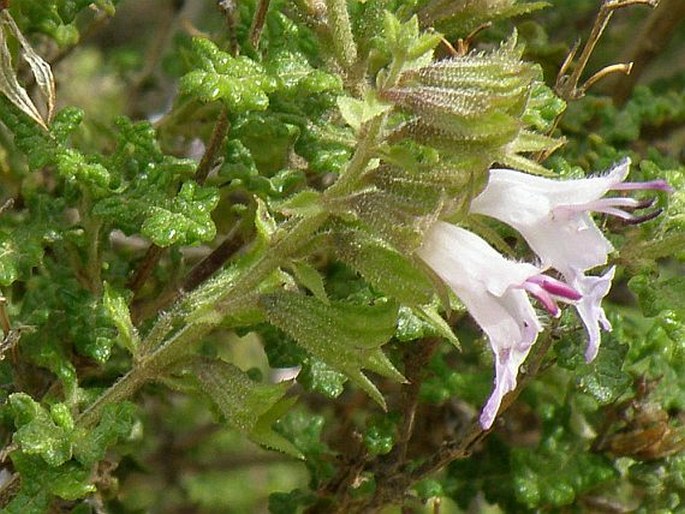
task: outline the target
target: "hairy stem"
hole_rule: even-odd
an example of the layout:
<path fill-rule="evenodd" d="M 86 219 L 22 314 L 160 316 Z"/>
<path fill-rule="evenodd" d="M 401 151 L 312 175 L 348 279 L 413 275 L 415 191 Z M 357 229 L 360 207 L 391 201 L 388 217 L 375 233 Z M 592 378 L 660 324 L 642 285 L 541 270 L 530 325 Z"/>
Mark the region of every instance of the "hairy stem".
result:
<path fill-rule="evenodd" d="M 346 2 L 345 0 L 326 0 L 328 23 L 329 30 L 331 34 L 335 52 L 338 62 L 345 71 L 349 72 L 357 60 L 357 48 L 354 40 Z"/>

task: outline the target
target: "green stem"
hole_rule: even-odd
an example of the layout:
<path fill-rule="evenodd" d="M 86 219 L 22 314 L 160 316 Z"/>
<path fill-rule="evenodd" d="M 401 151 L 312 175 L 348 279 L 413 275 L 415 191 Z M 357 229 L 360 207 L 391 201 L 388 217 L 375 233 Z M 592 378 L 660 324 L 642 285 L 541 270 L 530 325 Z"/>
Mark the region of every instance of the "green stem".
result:
<path fill-rule="evenodd" d="M 328 22 L 329 30 L 331 34 L 336 55 L 338 61 L 345 71 L 349 72 L 357 60 L 357 48 L 353 37 L 351 25 L 347 9 L 347 4 L 345 0 L 326 0 Z"/>
<path fill-rule="evenodd" d="M 77 422 L 81 427 L 88 427 L 97 422 L 105 406 L 112 403 L 123 401 L 134 394 L 146 383 L 160 376 L 169 366 L 177 361 L 191 350 L 194 342 L 198 341 L 213 329 L 212 325 L 196 323 L 198 324 L 188 325 L 179 331 L 151 354 L 140 359 L 135 367 L 117 381 L 113 386 L 108 389 L 78 417 Z"/>

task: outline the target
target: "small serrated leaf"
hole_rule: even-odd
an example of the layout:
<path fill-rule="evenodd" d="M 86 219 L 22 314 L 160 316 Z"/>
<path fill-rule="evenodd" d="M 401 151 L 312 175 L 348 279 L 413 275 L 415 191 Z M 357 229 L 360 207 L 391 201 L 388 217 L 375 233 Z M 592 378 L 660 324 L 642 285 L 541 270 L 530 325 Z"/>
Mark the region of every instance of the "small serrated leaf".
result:
<path fill-rule="evenodd" d="M 301 459 L 301 453 L 287 440 L 272 430 L 273 423 L 291 407 L 296 398 L 284 398 L 290 384 L 283 382 L 276 384 L 263 384 L 253 381 L 243 372 L 232 364 L 219 360 L 197 357 L 185 365 L 191 373 L 191 378 L 197 380 L 200 388 L 216 405 L 228 424 L 238 429 L 255 441 Z"/>
<path fill-rule="evenodd" d="M 314 267 L 303 261 L 292 261 L 289 265 L 299 283 L 308 289 L 316 298 L 325 303 L 328 303 L 328 298 L 325 289 L 324 280 L 322 276 Z"/>
<path fill-rule="evenodd" d="M 119 340 L 122 346 L 135 355 L 139 342 L 139 337 L 137 331 L 132 322 L 128 302 L 130 300 L 124 292 L 117 289 L 105 281 L 103 295 L 103 305 L 110 318 L 117 328 L 119 333 Z"/>
<path fill-rule="evenodd" d="M 359 272 L 366 281 L 387 295 L 409 305 L 416 305 L 428 302 L 432 296 L 432 288 L 429 281 L 415 265 L 408 258 L 379 241 L 372 238 L 362 232 L 345 230 L 331 235 L 335 247 L 341 259 Z"/>
<path fill-rule="evenodd" d="M 355 131 L 359 131 L 363 124 L 392 109 L 392 103 L 382 101 L 372 92 L 368 92 L 362 100 L 344 96 L 340 96 L 336 99 L 338 107 L 344 119 Z"/>
<path fill-rule="evenodd" d="M 24 393 L 14 393 L 8 398 L 15 415 L 15 422 L 18 428 L 12 439 L 26 455 L 37 455 L 43 458 L 48 465 L 55 467 L 62 465 L 72 457 L 72 442 L 71 438 L 73 426 L 73 422 L 67 424 L 72 426 L 66 428 L 55 423 L 50 413 L 28 395 Z M 57 416 L 66 414 L 64 409 L 58 409 Z"/>
<path fill-rule="evenodd" d="M 312 297 L 283 291 L 262 297 L 260 302 L 270 322 L 287 333 L 310 353 L 337 371 L 343 373 L 365 391 L 384 408 L 385 404 L 382 396 L 370 380 L 360 371 L 365 368 L 399 382 L 405 380 L 379 348 L 384 343 L 394 334 L 397 317 L 397 306 L 390 303 L 369 306 L 332 302 L 327 305 Z"/>

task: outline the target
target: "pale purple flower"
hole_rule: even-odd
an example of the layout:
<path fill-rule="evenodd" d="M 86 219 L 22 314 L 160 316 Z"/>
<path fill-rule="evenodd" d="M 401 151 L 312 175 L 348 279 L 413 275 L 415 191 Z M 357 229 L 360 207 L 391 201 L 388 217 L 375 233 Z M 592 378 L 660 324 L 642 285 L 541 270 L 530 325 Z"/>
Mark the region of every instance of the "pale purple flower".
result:
<path fill-rule="evenodd" d="M 418 255 L 455 293 L 487 336 L 495 357 L 495 387 L 481 414 L 480 423 L 486 429 L 492 425 L 504 395 L 516 387 L 518 370 L 526 358 L 542 327 L 525 291 L 536 297 L 552 315 L 559 316 L 559 309 L 555 300 L 574 301 L 580 299 L 580 294 L 562 282 L 541 274 L 541 269 L 531 264 L 512 261 L 505 258 L 478 236 L 462 228 L 443 222 L 437 222 L 427 233 Z"/>
<path fill-rule="evenodd" d="M 553 267 L 562 274 L 570 286 L 583 296 L 576 304 L 577 311 L 587 330 L 589 340 L 585 356 L 589 362 L 597 355 L 600 339 L 600 326 L 607 331 L 612 329 L 601 306 L 601 301 L 610 289 L 615 269 L 611 268 L 601 276 L 587 276 L 585 272 L 598 266 L 605 265 L 613 248 L 591 218 L 590 212 L 599 212 L 619 217 L 629 222 L 636 223 L 655 217 L 660 211 L 656 210 L 642 216 L 636 216 L 632 211 L 650 206 L 652 202 L 626 197 L 604 197 L 609 191 L 642 190 L 655 190 L 670 191 L 668 184 L 661 180 L 639 183 L 623 183 L 629 172 L 630 160 L 626 158 L 602 176 L 573 180 L 558 180 L 536 176 L 508 169 L 492 169 L 486 189 L 471 202 L 471 212 L 493 217 L 513 227 L 521 234 L 541 260 L 541 267 Z"/>

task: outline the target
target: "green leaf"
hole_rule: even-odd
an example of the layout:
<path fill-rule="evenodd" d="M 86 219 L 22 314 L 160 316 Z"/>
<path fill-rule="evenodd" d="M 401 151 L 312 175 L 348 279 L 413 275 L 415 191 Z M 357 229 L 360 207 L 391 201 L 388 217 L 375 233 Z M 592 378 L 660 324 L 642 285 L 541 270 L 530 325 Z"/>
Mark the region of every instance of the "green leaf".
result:
<path fill-rule="evenodd" d="M 53 407 L 57 409 L 56 416 L 64 418 L 66 413 L 68 420 L 63 419 L 62 424 L 72 425 L 66 427 L 60 426 L 44 408 L 25 393 L 14 393 L 8 398 L 14 415 L 17 429 L 12 439 L 21 449 L 26 455 L 37 455 L 43 458 L 48 465 L 55 467 L 62 465 L 72 457 L 72 440 L 73 422 L 63 408 Z"/>
<path fill-rule="evenodd" d="M 223 101 L 232 112 L 239 113 L 251 110 L 264 110 L 268 107 L 269 101 L 267 94 L 275 90 L 278 85 L 277 80 L 268 75 L 262 66 L 245 56 L 233 57 L 219 49 L 212 41 L 202 38 L 193 38 L 193 49 L 198 61 L 199 69 L 194 70 L 183 76 L 180 83 L 181 91 L 187 94 L 194 95 L 207 102 L 219 100 Z"/>
<path fill-rule="evenodd" d="M 414 305 L 428 303 L 433 296 L 431 284 L 419 268 L 407 257 L 397 252 L 380 241 L 372 238 L 358 231 L 344 231 L 332 234 L 332 238 L 337 252 L 340 258 L 359 272 L 366 281 L 385 294 L 407 305 Z"/>
<path fill-rule="evenodd" d="M 299 283 L 305 287 L 319 300 L 325 303 L 329 303 L 325 289 L 324 279 L 322 276 L 314 267 L 303 261 L 292 261 L 289 266 Z"/>
<path fill-rule="evenodd" d="M 290 50 L 282 49 L 271 54 L 264 66 L 270 75 L 277 78 L 279 82 L 278 87 L 279 92 L 301 95 L 320 93 L 328 91 L 338 91 L 342 89 L 342 81 L 338 75 L 331 74 L 311 66 L 304 55 Z"/>
<path fill-rule="evenodd" d="M 128 437 L 133 429 L 136 419 L 134 415 L 136 407 L 132 403 L 123 402 L 110 404 L 104 407 L 102 414 L 96 426 L 88 429 L 80 429 L 74 439 L 74 447 L 73 451 L 75 459 L 81 463 L 86 468 L 94 465 L 105 457 L 106 453 L 115 443 Z"/>
<path fill-rule="evenodd" d="M 187 245 L 212 240 L 216 234 L 216 229 L 211 216 L 211 212 L 217 205 L 219 201 L 219 195 L 215 188 L 203 187 L 199 186 L 194 182 L 184 182 L 177 197 L 165 203 L 165 206 L 154 206 L 150 208 L 150 214 L 141 227 L 141 233 L 152 240 L 157 246 L 165 247 L 175 244 Z"/>
<path fill-rule="evenodd" d="M 517 16 L 538 10 L 546 7 L 550 4 L 544 1 L 528 2 L 521 3 L 516 0 L 477 0 L 455 3 L 448 0 L 438 0 L 431 2 L 427 2 L 418 14 L 422 24 L 426 26 L 432 26 L 444 34 L 451 37 L 457 36 L 465 37 L 472 31 L 485 23 Z"/>
<path fill-rule="evenodd" d="M 56 156 L 57 169 L 62 176 L 68 180 L 74 180 L 81 183 L 84 183 L 87 187 L 98 190 L 99 196 L 103 196 L 104 192 L 99 191 L 108 188 L 111 180 L 111 176 L 109 170 L 101 163 L 94 159 L 90 159 L 77 150 L 71 149 L 63 149 Z"/>
<path fill-rule="evenodd" d="M 119 336 L 118 340 L 123 347 L 127 349 L 130 353 L 135 354 L 139 343 L 139 337 L 137 331 L 132 322 L 128 305 L 130 299 L 123 291 L 116 289 L 105 281 L 102 301 L 105 309 L 111 320 L 118 329 Z"/>
<path fill-rule="evenodd" d="M 542 507 L 558 507 L 572 504 L 577 496 L 617 477 L 618 473 L 608 460 L 598 455 L 587 453 L 583 443 L 568 440 L 562 427 L 558 427 L 552 434 L 546 436 L 535 451 L 528 448 L 512 448 L 512 469 L 514 476 L 514 488 L 517 500 L 530 509 Z"/>
<path fill-rule="evenodd" d="M 224 361 L 197 357 L 191 360 L 187 367 L 198 383 L 200 388 L 216 406 L 228 424 L 239 430 L 258 443 L 301 459 L 301 453 L 287 440 L 273 431 L 271 426 L 293 403 L 295 399 L 284 398 L 290 384 L 284 382 L 277 384 L 261 384 L 253 381 L 238 368 Z"/>
<path fill-rule="evenodd" d="M 45 248 L 61 239 L 63 231 L 63 220 L 64 202 L 60 199 L 54 199 L 42 194 L 27 195 L 25 201 L 27 209 L 19 214 L 12 211 L 2 213 L 0 229 L 0 285 L 6 286 L 18 280 L 27 280 L 30 276 L 34 267 L 42 264 Z"/>
<path fill-rule="evenodd" d="M 41 458 L 17 451 L 11 453 L 12 461 L 16 469 L 22 475 L 22 487 L 18 494 L 3 512 L 14 512 L 24 514 L 33 513 L 44 514 L 45 510 L 39 506 L 46 505 L 52 494 L 67 500 L 75 500 L 93 493 L 96 489 L 90 482 L 92 474 L 91 469 L 85 468 L 72 461 L 57 467 L 48 467 Z"/>
<path fill-rule="evenodd" d="M 363 434 L 363 442 L 372 455 L 384 455 L 390 452 L 394 446 L 397 435 L 397 421 L 395 416 L 373 416 L 367 423 L 367 427 Z"/>
<path fill-rule="evenodd" d="M 345 375 L 334 370 L 319 359 L 309 357 L 302 360 L 302 368 L 297 378 L 298 382 L 309 391 L 318 392 L 331 399 L 337 398 L 344 391 L 344 384 L 347 380 Z"/>
<path fill-rule="evenodd" d="M 530 98 L 522 117 L 522 121 L 527 125 L 543 133 L 548 132 L 553 128 L 555 120 L 566 110 L 566 104 L 562 99 L 555 95 L 553 90 L 541 81 L 534 81 L 531 89 Z"/>
<path fill-rule="evenodd" d="M 392 109 L 392 104 L 388 102 L 384 102 L 379 99 L 373 91 L 369 91 L 362 100 L 344 96 L 337 97 L 337 104 L 344 119 L 354 130 L 358 132 L 363 124 L 387 112 Z"/>
<path fill-rule="evenodd" d="M 24 0 L 11 6 L 12 12 L 16 14 L 18 20 L 32 31 L 39 31 L 53 38 L 60 47 L 75 45 L 79 39 L 79 32 L 74 22 L 75 18 L 82 10 L 89 9 L 90 5 L 94 3 L 106 9 L 113 14 L 115 0 L 100 0 L 93 2 L 86 0 Z"/>
<path fill-rule="evenodd" d="M 640 275 L 632 278 L 629 282 L 630 289 L 637 293 L 640 301 L 640 306 L 646 316 L 656 316 L 663 311 L 669 310 L 675 312 L 683 320 L 685 320 L 685 277 L 679 276 L 655 281 L 652 277 L 645 275 Z"/>
<path fill-rule="evenodd" d="M 623 368 L 625 358 L 629 348 L 627 344 L 622 344 L 612 336 L 604 336 L 597 359 L 587 364 L 582 356 L 584 351 L 579 347 L 586 342 L 563 340 L 556 349 L 559 356 L 559 365 L 565 368 L 574 370 L 575 382 L 580 390 L 590 395 L 601 405 L 607 405 L 615 401 L 631 386 L 633 379 Z"/>
<path fill-rule="evenodd" d="M 432 56 L 432 51 L 440 42 L 440 35 L 436 33 L 420 33 L 419 26 L 419 21 L 416 16 L 412 16 L 407 22 L 403 23 L 391 12 L 386 11 L 384 21 L 384 35 L 389 49 L 397 61 L 401 62 L 405 68 L 417 65 L 423 59 L 429 61 Z"/>
<path fill-rule="evenodd" d="M 275 207 L 277 211 L 287 216 L 312 216 L 321 213 L 323 208 L 321 204 L 321 193 L 311 190 L 305 190 L 297 193 L 286 200 L 278 203 Z"/>
<path fill-rule="evenodd" d="M 382 406 L 386 406 L 383 397 L 373 384 L 360 370 L 365 368 L 397 381 L 405 380 L 379 348 L 383 344 L 394 334 L 397 317 L 397 306 L 389 302 L 370 306 L 333 302 L 325 304 L 314 298 L 295 293 L 281 292 L 262 297 L 261 304 L 270 322 L 290 335 L 306 350 L 335 370 L 344 374 L 367 393 Z"/>

